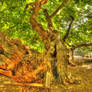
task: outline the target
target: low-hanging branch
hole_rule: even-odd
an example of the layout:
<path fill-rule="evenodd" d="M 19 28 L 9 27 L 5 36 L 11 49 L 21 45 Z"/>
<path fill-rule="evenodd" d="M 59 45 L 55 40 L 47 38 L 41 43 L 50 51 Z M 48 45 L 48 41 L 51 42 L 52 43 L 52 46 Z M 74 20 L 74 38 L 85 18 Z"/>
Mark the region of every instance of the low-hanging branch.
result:
<path fill-rule="evenodd" d="M 79 44 L 71 47 L 71 50 L 75 50 L 77 48 L 89 46 L 92 46 L 92 43 L 81 43 L 83 44 Z"/>
<path fill-rule="evenodd" d="M 70 0 L 68 0 L 64 1 L 53 13 L 49 16 L 52 18 L 59 12 L 59 10 L 63 8 Z"/>
<path fill-rule="evenodd" d="M 69 23 L 69 28 L 67 30 L 66 34 L 63 38 L 63 42 L 65 42 L 71 32 L 72 26 L 73 26 L 74 18 L 72 17 L 71 16 L 72 20 L 70 24 Z"/>

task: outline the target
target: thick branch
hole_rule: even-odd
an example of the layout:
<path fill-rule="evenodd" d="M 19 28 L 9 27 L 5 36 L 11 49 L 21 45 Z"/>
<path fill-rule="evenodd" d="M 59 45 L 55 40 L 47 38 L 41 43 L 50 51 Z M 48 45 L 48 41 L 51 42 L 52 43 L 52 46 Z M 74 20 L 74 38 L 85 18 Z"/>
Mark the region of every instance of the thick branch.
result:
<path fill-rule="evenodd" d="M 79 44 L 74 46 L 73 45 L 71 49 L 74 50 L 77 48 L 89 46 L 92 46 L 92 43 L 81 43 L 83 44 Z"/>
<path fill-rule="evenodd" d="M 41 7 L 40 6 L 40 0 L 36 0 L 35 5 L 34 13 L 33 13 L 32 17 L 35 19 L 37 16 Z"/>
<path fill-rule="evenodd" d="M 8 70 L 6 70 L 0 69 L 0 75 L 2 75 L 12 79 L 16 81 L 17 82 L 31 82 L 36 79 L 38 73 L 39 75 L 39 72 L 44 71 L 46 71 L 46 67 L 44 65 L 44 67 L 40 65 L 37 69 L 32 72 L 28 72 L 26 75 L 20 75 L 22 76 L 16 75 L 17 76 L 12 75 L 12 71 Z"/>
<path fill-rule="evenodd" d="M 63 42 L 65 42 L 71 32 L 71 30 L 73 25 L 74 19 L 72 16 L 72 20 L 70 24 L 69 23 L 69 28 L 67 30 L 66 34 L 63 38 Z"/>
<path fill-rule="evenodd" d="M 41 9 L 41 4 L 40 0 L 36 0 L 35 5 L 34 11 L 31 17 L 30 22 L 32 26 L 33 29 L 36 30 L 44 42 L 45 42 L 47 35 L 45 30 L 41 24 L 36 21 L 36 18 L 38 14 L 40 9 Z"/>
<path fill-rule="evenodd" d="M 47 3 L 48 0 L 44 0 L 40 1 L 41 0 L 36 0 L 35 3 L 35 7 L 33 15 L 32 13 L 32 18 L 34 18 L 34 20 L 37 16 L 39 12 L 39 10 L 40 10 L 42 5 L 46 3 Z"/>
<path fill-rule="evenodd" d="M 12 76 L 12 72 L 10 71 L 5 70 L 1 69 L 0 70 L 0 75 L 7 76 L 5 77 L 11 78 Z"/>
<path fill-rule="evenodd" d="M 43 9 L 44 14 L 46 15 L 46 19 L 48 23 L 48 27 L 49 29 L 53 26 L 52 23 L 50 16 L 47 10 L 45 9 Z"/>
<path fill-rule="evenodd" d="M 51 18 L 55 16 L 59 11 L 61 9 L 71 0 L 67 0 L 65 1 L 57 8 L 55 12 L 53 12 L 50 16 Z"/>

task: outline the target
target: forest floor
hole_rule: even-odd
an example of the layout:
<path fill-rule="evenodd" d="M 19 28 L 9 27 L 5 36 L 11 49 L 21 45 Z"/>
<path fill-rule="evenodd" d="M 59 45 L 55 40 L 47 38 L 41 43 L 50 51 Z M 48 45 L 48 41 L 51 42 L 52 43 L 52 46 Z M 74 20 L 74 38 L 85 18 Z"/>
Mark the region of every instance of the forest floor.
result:
<path fill-rule="evenodd" d="M 52 88 L 50 92 L 92 92 L 92 63 L 91 62 L 89 63 L 82 63 L 80 64 L 79 62 L 79 65 L 75 67 L 70 67 L 69 65 L 69 69 L 68 67 L 70 73 L 72 74 L 70 75 L 77 79 L 81 81 L 80 82 L 79 84 L 74 83 L 76 84 L 67 84 L 67 88 L 66 89 L 62 88 L 57 88 L 53 89 Z M 14 86 L 6 85 L 6 86 L 2 84 L 10 82 L 12 80 L 9 80 L 9 79 L 2 76 L 0 76 L 0 92 L 19 92 L 18 87 Z M 30 92 L 39 92 L 36 90 L 34 91 L 30 90 Z M 42 90 L 44 91 L 38 91 L 41 92 L 48 92 L 46 91 Z"/>

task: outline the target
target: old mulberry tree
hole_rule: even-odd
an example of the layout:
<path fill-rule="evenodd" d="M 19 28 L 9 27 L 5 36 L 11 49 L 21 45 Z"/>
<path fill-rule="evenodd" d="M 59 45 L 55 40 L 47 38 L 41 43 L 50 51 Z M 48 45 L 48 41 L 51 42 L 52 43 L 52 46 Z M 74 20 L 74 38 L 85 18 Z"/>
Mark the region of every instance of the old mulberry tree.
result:
<path fill-rule="evenodd" d="M 3 31 L 0 31 L 0 60 L 2 63 L 0 66 L 0 74 L 10 78 L 11 79 L 19 83 L 41 83 L 47 87 L 50 87 L 55 81 L 58 85 L 59 84 L 65 85 L 68 81 L 68 83 L 72 83 L 75 82 L 71 80 L 68 76 L 68 72 L 67 67 L 68 64 L 73 65 L 71 61 L 69 61 L 69 56 L 72 51 L 76 48 L 78 48 L 82 46 L 91 46 L 92 44 L 91 43 L 92 39 L 90 34 L 92 33 L 91 30 L 91 17 L 90 13 L 91 11 L 92 13 L 90 4 L 87 0 L 84 2 L 79 1 L 81 0 L 61 0 L 63 1 L 57 0 L 53 0 L 55 1 L 49 0 L 30 0 L 32 1 L 24 0 L 19 0 L 21 1 L 13 0 L 1 0 L 0 3 L 1 10 L 0 11 L 0 29 Z M 36 84 L 36 86 L 42 86 L 37 84 Z M 29 45 L 24 45 L 25 43 Z M 86 26 L 89 25 L 89 27 Z M 27 90 L 26 87 L 25 90 Z M 11 36 L 13 37 L 8 37 Z"/>

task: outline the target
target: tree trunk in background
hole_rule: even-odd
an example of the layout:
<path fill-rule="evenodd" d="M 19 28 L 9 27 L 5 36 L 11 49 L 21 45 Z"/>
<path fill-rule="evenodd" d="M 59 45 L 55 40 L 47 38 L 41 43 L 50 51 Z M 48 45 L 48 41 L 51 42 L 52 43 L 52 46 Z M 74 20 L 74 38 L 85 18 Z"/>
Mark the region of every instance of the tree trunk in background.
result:
<path fill-rule="evenodd" d="M 70 65 L 75 66 L 74 61 L 74 50 L 69 49 L 69 61 Z"/>
<path fill-rule="evenodd" d="M 74 61 L 74 50 L 70 51 L 72 52 L 72 61 Z"/>

